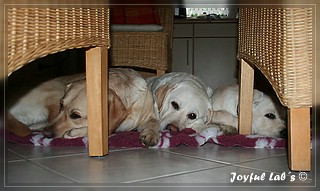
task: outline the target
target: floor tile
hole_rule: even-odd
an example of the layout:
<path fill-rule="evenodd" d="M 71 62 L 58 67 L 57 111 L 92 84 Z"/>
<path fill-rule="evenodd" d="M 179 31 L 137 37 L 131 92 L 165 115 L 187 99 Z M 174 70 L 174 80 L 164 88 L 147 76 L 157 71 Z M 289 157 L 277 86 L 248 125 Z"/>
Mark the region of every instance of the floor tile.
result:
<path fill-rule="evenodd" d="M 312 181 L 314 174 L 313 172 L 293 172 L 289 169 L 288 164 L 287 156 L 278 156 L 280 157 L 276 157 L 267 159 L 258 160 L 249 162 L 240 163 L 236 164 L 243 167 L 248 167 L 254 169 L 258 169 L 264 171 L 270 171 L 275 172 L 279 174 L 285 173 L 288 177 L 289 176 L 293 175 L 295 179 L 294 183 L 308 183 L 312 182 Z M 299 176 L 299 174 L 306 176 L 307 177 L 306 181 L 303 177 L 302 181 L 300 181 Z"/>
<path fill-rule="evenodd" d="M 20 162 L 11 162 L 7 163 L 7 178 L 6 176 L 8 185 L 9 184 L 13 184 L 28 183 L 28 184 L 37 183 L 45 184 L 46 183 L 73 183 L 75 182 L 71 180 L 58 174 L 56 174 L 42 167 L 28 161 L 22 161 Z"/>
<path fill-rule="evenodd" d="M 29 159 L 39 158 L 46 157 L 50 157 L 61 156 L 77 154 L 84 154 L 88 153 L 88 148 L 86 147 L 76 147 L 78 146 L 70 147 L 50 147 L 40 146 L 22 145 L 9 143 L 8 145 L 7 143 L 7 149 L 10 151 L 21 154 L 22 155 L 26 158 Z"/>
<path fill-rule="evenodd" d="M 5 155 L 7 161 L 13 161 L 22 160 L 26 160 L 24 158 L 16 154 L 16 153 L 9 150 L 8 150 Z"/>
<path fill-rule="evenodd" d="M 34 161 L 69 177 L 71 177 L 82 183 L 111 183 L 128 182 L 153 177 L 159 177 L 170 174 L 182 173 L 194 170 L 222 166 L 221 164 L 180 156 L 174 155 L 164 152 L 160 152 L 159 150 L 143 149 L 139 149 L 137 150 L 127 150 L 119 152 L 114 152 L 103 158 L 94 158 L 86 156 L 74 156 L 59 158 L 38 159 Z"/>
<path fill-rule="evenodd" d="M 302 186 L 301 181 L 295 179 L 291 179 L 291 177 L 272 172 L 268 172 L 261 170 L 250 169 L 237 166 L 228 166 L 226 167 L 220 167 L 181 175 L 171 176 L 151 180 L 143 181 L 139 183 L 172 183 L 170 184 L 179 183 L 188 184 L 192 183 L 195 184 L 199 183 L 207 185 L 216 186 L 224 186 L 228 185 L 237 187 L 238 186 L 248 185 L 251 186 L 296 186 L 300 183 Z M 250 180 L 250 176 L 255 179 Z M 245 175 L 248 178 L 245 181 Z"/>
<path fill-rule="evenodd" d="M 249 161 L 259 159 L 272 157 L 273 156 L 286 155 L 286 150 L 284 149 L 257 149 L 253 148 L 233 147 L 225 147 L 218 145 L 209 143 L 199 148 L 192 148 L 184 146 L 181 146 L 167 149 L 166 151 L 170 152 L 199 157 L 205 159 L 217 161 L 221 161 L 231 163 L 235 163 Z"/>
<path fill-rule="evenodd" d="M 225 167 L 222 167 L 191 173 L 181 175 L 165 177 L 163 178 L 146 181 L 141 182 L 144 183 L 182 183 L 187 184 L 192 183 L 196 184 L 199 183 L 207 185 L 216 186 L 224 186 L 228 185 L 237 187 L 238 186 L 248 185 L 251 186 L 266 186 L 264 185 L 272 186 L 270 185 L 278 186 L 289 185 L 291 181 L 288 181 L 288 178 L 282 181 L 275 182 L 269 180 L 270 173 L 258 170 L 250 169 L 234 166 L 229 166 Z M 252 177 L 256 177 L 258 178 L 250 180 L 251 173 Z M 248 179 L 244 179 L 245 175 Z"/>

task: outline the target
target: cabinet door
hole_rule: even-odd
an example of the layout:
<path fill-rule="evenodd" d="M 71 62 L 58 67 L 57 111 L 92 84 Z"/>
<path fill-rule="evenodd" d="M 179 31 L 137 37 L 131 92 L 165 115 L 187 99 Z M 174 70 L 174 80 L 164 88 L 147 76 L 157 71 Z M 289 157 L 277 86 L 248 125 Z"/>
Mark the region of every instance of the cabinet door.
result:
<path fill-rule="evenodd" d="M 237 83 L 237 73 L 238 63 L 236 55 L 237 42 L 237 38 L 194 38 L 194 75 L 201 77 L 202 80 L 214 90 L 216 88 L 222 85 L 231 84 Z"/>
<path fill-rule="evenodd" d="M 174 39 L 173 40 L 173 59 L 172 68 L 171 68 L 173 72 L 184 72 L 192 74 L 193 72 L 193 62 L 192 64 L 193 59 L 193 55 L 192 49 L 193 47 L 192 42 L 192 38 L 176 38 Z"/>

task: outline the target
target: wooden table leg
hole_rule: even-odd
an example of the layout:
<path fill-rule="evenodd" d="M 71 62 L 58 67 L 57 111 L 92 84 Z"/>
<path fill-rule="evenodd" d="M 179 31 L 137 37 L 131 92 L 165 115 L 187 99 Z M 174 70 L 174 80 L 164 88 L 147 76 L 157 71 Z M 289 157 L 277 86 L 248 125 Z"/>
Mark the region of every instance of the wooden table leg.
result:
<path fill-rule="evenodd" d="M 239 111 L 238 122 L 239 134 L 251 134 L 252 132 L 252 109 L 253 93 L 254 71 L 254 67 L 249 64 L 242 59 L 241 58 L 240 65 L 240 73 L 239 94 Z"/>
<path fill-rule="evenodd" d="M 156 73 L 157 76 L 160 76 L 165 74 L 165 71 L 163 70 L 157 70 Z"/>
<path fill-rule="evenodd" d="M 288 111 L 288 149 L 288 156 L 289 166 L 292 171 L 310 171 L 311 169 L 310 135 L 310 107 L 304 108 L 289 108 Z"/>
<path fill-rule="evenodd" d="M 90 49 L 86 51 L 86 80 L 87 99 L 88 121 L 88 132 L 89 152 L 89 156 L 103 156 L 108 154 L 108 106 L 107 93 L 108 67 L 107 63 L 108 59 L 108 49 L 103 47 L 96 47 Z"/>

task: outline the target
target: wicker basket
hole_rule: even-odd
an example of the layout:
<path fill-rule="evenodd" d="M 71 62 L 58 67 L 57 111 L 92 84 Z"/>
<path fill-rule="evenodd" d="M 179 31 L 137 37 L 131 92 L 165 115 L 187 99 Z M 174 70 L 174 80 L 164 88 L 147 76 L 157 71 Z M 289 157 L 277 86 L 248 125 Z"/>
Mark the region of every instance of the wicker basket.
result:
<path fill-rule="evenodd" d="M 312 82 L 313 44 L 313 30 L 312 26 L 313 16 L 312 8 L 241 8 L 239 11 L 239 29 L 238 58 L 243 59 L 253 64 L 264 74 L 271 84 L 280 100 L 283 105 L 290 108 L 303 107 L 312 107 Z"/>
<path fill-rule="evenodd" d="M 50 54 L 68 49 L 101 46 L 110 46 L 109 23 L 109 9 L 101 8 L 59 8 L 55 9 L 51 8 L 8 8 L 8 75 L 21 67 L 25 64 L 30 62 L 36 59 Z"/>
<path fill-rule="evenodd" d="M 173 9 L 169 8 L 156 8 L 160 16 L 160 20 L 161 24 L 164 28 L 164 32 L 111 32 L 112 40 L 112 48 L 110 49 L 111 55 L 111 60 L 110 65 L 115 66 L 119 66 L 138 67 L 156 70 L 167 70 L 170 64 L 171 60 L 171 56 L 170 51 L 172 47 L 173 19 Z"/>

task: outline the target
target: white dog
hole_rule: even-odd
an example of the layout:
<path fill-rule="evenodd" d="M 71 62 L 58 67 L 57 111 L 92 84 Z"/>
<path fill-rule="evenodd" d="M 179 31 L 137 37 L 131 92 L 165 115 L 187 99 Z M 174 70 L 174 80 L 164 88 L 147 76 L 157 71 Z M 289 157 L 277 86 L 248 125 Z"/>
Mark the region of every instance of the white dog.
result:
<path fill-rule="evenodd" d="M 212 107 L 210 99 L 212 92 L 212 88 L 208 87 L 197 77 L 190 74 L 174 72 L 176 73 L 171 73 L 165 74 L 159 77 L 154 77 L 146 79 L 147 82 L 152 92 L 154 100 L 154 106 L 160 122 L 160 130 L 162 131 L 166 129 L 177 131 L 187 128 L 191 128 L 198 132 L 200 132 L 207 127 L 206 125 L 210 122 L 212 115 Z"/>
<path fill-rule="evenodd" d="M 283 111 L 281 107 L 273 102 L 271 98 L 267 95 L 260 91 L 254 89 L 253 106 L 252 132 L 251 133 L 263 136 L 276 137 L 284 136 L 286 131 L 286 127 L 285 122 L 283 119 Z M 239 85 L 232 85 L 230 86 L 225 86 L 218 88 L 213 92 L 212 101 L 213 111 L 224 111 L 224 114 L 219 113 L 219 115 L 212 117 L 212 122 L 234 127 L 236 132 L 238 129 L 238 109 Z"/>
<path fill-rule="evenodd" d="M 16 134 L 20 136 L 25 136 L 33 130 L 43 130 L 43 134 L 47 137 L 58 137 L 71 138 L 87 136 L 87 118 L 86 95 L 86 87 L 85 74 L 62 77 L 45 82 L 41 84 L 21 98 L 9 111 L 8 122 L 9 129 Z M 156 117 L 153 105 L 153 98 L 150 90 L 149 90 L 145 81 L 136 71 L 128 69 L 109 69 L 108 107 L 109 115 L 109 134 L 119 131 L 128 131 L 136 129 L 140 132 L 140 139 L 148 146 L 152 146 L 157 144 L 159 136 L 159 123 Z"/>

